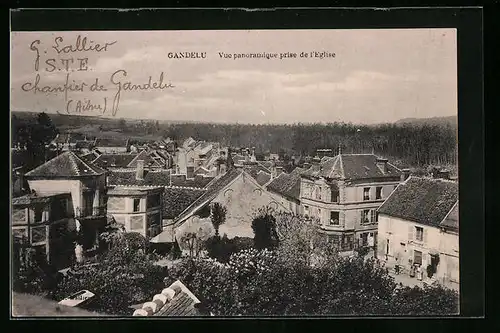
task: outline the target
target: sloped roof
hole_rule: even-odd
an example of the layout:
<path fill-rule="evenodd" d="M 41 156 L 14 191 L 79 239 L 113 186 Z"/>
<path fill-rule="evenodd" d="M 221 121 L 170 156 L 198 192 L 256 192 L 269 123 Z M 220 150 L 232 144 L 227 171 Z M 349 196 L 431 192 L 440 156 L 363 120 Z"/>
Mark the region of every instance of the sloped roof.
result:
<path fill-rule="evenodd" d="M 98 166 L 87 163 L 75 154 L 72 152 L 68 151 L 59 155 L 34 169 L 27 173 L 25 177 L 39 177 L 43 178 L 47 177 L 52 178 L 58 178 L 100 175 L 105 173 L 106 171 Z"/>
<path fill-rule="evenodd" d="M 53 197 L 51 196 L 39 196 L 31 194 L 27 194 L 19 197 L 12 198 L 12 205 L 15 206 L 26 206 L 36 204 L 45 204 L 50 203 Z"/>
<path fill-rule="evenodd" d="M 395 177 L 400 176 L 402 170 L 400 170 L 388 162 L 386 166 L 387 168 L 384 173 L 377 165 L 377 156 L 373 154 L 343 154 L 333 157 L 324 157 L 319 164 L 312 166 L 303 173 L 304 176 L 320 177 L 327 178 L 337 178 L 355 180 L 359 179 Z"/>
<path fill-rule="evenodd" d="M 198 174 L 199 175 L 196 175 L 192 178 L 186 178 L 185 175 L 172 175 L 171 180 L 171 185 L 174 186 L 185 187 L 204 188 L 213 181 L 215 177 L 210 177 Z"/>
<path fill-rule="evenodd" d="M 398 218 L 431 226 L 438 227 L 443 220 L 458 201 L 458 184 L 452 181 L 440 179 L 424 178 L 412 176 L 399 185 L 396 189 L 378 209 L 379 214 L 383 214 Z"/>
<path fill-rule="evenodd" d="M 202 195 L 207 191 L 203 189 L 188 188 L 174 187 L 168 187 L 164 189 L 163 204 L 163 218 L 170 219 L 174 219 L 193 203 Z"/>
<path fill-rule="evenodd" d="M 263 186 L 268 183 L 271 179 L 271 174 L 261 171 L 260 170 L 254 178 L 257 182 L 259 185 Z"/>
<path fill-rule="evenodd" d="M 458 231 L 459 229 L 459 206 L 458 201 L 457 203 L 445 219 L 441 222 L 440 226 L 444 228 L 445 228 Z"/>
<path fill-rule="evenodd" d="M 162 291 L 160 295 L 165 295 L 163 296 L 157 296 L 157 298 L 152 300 L 155 309 L 149 306 L 148 302 L 144 303 L 141 309 L 134 311 L 134 316 L 147 316 L 170 317 L 202 316 L 202 312 L 197 308 L 200 303 L 198 298 L 183 284 L 178 280 Z"/>
<path fill-rule="evenodd" d="M 88 163 L 90 163 L 97 159 L 101 154 L 94 150 L 90 151 L 90 152 L 79 156 L 82 160 Z"/>
<path fill-rule="evenodd" d="M 214 179 L 207 187 L 207 191 L 196 200 L 184 211 L 176 218 L 176 221 L 179 221 L 187 217 L 196 210 L 198 206 L 208 202 L 216 197 L 220 191 L 228 185 L 238 177 L 243 171 L 235 169 L 231 169 L 223 175 L 218 178 Z"/>
<path fill-rule="evenodd" d="M 277 177 L 270 182 L 267 186 L 268 190 L 292 199 L 299 200 L 300 198 L 300 188 L 301 174 L 304 170 L 297 167 L 290 174 L 282 173 Z"/>
<path fill-rule="evenodd" d="M 102 168 L 107 168 L 111 167 L 120 168 L 124 168 L 129 167 L 129 165 L 132 161 L 139 154 L 102 154 L 95 159 L 92 163 Z"/>
<path fill-rule="evenodd" d="M 90 149 L 94 147 L 94 141 L 82 140 L 78 140 L 77 142 L 76 140 L 75 148 L 80 149 L 81 149 L 85 148 Z"/>
<path fill-rule="evenodd" d="M 148 186 L 170 186 L 170 170 L 161 170 L 157 171 L 151 170 L 144 170 L 144 179 L 140 180 L 136 179 L 136 170 L 113 170 L 109 171 L 108 184 L 111 185 L 121 185 Z"/>
<path fill-rule="evenodd" d="M 126 138 L 98 138 L 96 141 L 95 146 L 98 147 L 126 147 L 128 144 L 129 140 Z"/>
<path fill-rule="evenodd" d="M 134 168 L 138 167 L 137 166 L 137 161 L 142 160 L 144 161 L 144 166 L 147 167 L 162 167 L 165 165 L 166 159 L 154 150 L 146 151 L 142 150 L 140 153 L 135 156 L 133 160 L 129 163 L 127 167 Z"/>

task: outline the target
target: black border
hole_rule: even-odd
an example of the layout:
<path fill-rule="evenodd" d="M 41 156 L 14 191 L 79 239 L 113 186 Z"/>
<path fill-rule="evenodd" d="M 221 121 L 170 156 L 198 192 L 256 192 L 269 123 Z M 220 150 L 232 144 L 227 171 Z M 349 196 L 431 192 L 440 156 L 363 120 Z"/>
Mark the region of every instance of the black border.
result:
<path fill-rule="evenodd" d="M 247 29 L 339 29 L 394 28 L 457 28 L 458 54 L 459 140 L 460 196 L 460 221 L 468 221 L 461 224 L 460 242 L 461 290 L 461 316 L 481 317 L 485 314 L 484 281 L 485 264 L 484 259 L 484 163 L 483 62 L 483 17 L 481 8 L 397 8 L 389 10 L 361 9 L 357 8 L 343 9 L 326 8 L 322 9 L 280 9 L 256 11 L 237 9 L 205 9 L 139 10 L 120 11 L 114 10 L 71 10 L 70 14 L 65 10 L 37 10 L 31 9 L 11 11 L 11 31 L 97 30 L 174 30 Z M 280 331 L 285 329 L 284 322 L 275 328 Z M 248 319 L 243 321 L 243 325 L 249 324 Z M 126 320 L 125 324 L 133 323 Z M 391 322 L 390 328 L 395 328 Z"/>

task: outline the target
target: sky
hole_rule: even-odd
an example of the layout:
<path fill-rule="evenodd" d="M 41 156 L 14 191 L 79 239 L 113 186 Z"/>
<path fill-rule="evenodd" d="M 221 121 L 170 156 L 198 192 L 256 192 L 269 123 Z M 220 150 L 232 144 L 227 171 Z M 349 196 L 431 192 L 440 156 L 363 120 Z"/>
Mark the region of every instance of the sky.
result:
<path fill-rule="evenodd" d="M 403 118 L 419 118 L 457 115 L 457 58 L 455 29 L 399 29 L 335 30 L 144 31 L 11 32 L 11 110 L 143 119 L 238 123 L 348 122 L 370 124 L 396 121 Z M 42 92 L 42 87 L 63 87 L 68 74 L 70 83 L 86 84 L 81 91 L 57 92 Z M 127 90 L 125 82 L 143 86 L 151 78 L 152 83 L 158 81 L 162 72 L 165 89 Z M 279 58 L 220 58 L 220 54 L 277 53 Z M 70 44 L 74 47 L 79 34 L 81 48 L 83 39 L 87 38 L 87 49 L 99 42 L 101 50 L 70 51 Z M 197 52 L 205 58 L 176 59 L 168 56 L 183 52 Z M 97 80 L 107 91 L 90 91 L 90 86 Z M 335 57 L 316 58 L 311 52 L 335 53 Z M 280 53 L 295 52 L 298 57 L 279 59 Z M 111 107 L 120 89 L 118 109 Z M 39 70 L 35 72 L 35 59 L 39 55 Z M 38 74 L 38 90 L 33 89 Z M 299 57 L 303 51 L 308 57 Z M 70 64 L 67 71 L 64 63 Z"/>

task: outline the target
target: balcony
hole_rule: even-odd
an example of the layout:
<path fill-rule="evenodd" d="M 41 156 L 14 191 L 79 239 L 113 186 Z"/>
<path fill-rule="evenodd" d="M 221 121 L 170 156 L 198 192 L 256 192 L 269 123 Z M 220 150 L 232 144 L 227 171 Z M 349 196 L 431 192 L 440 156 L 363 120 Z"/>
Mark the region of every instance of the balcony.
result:
<path fill-rule="evenodd" d="M 104 206 L 88 207 L 82 208 L 78 207 L 75 209 L 76 215 L 75 213 L 75 218 L 81 218 L 79 219 L 88 218 L 100 218 L 106 215 L 106 210 L 107 212 L 106 206 L 102 205 Z"/>

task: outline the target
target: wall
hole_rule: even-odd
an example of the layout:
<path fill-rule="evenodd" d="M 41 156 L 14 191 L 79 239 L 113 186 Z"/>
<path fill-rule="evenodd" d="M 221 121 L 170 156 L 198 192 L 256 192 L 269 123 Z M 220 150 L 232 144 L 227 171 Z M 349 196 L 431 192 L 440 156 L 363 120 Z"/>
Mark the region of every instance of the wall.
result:
<path fill-rule="evenodd" d="M 80 180 L 28 180 L 28 182 L 30 189 L 35 190 L 37 194 L 41 195 L 45 195 L 65 193 L 71 193 L 72 200 L 72 204 L 74 209 L 74 213 L 76 214 L 76 208 L 83 207 L 82 202 L 82 188 Z"/>
<path fill-rule="evenodd" d="M 276 209 L 288 211 L 289 209 L 281 204 L 279 198 L 264 189 L 260 188 L 252 181 L 251 176 L 243 174 L 224 191 L 221 191 L 217 197 L 212 202 L 218 202 L 227 208 L 226 222 L 219 229 L 220 235 L 226 234 L 230 239 L 236 236 L 253 238 L 254 234 L 251 228 L 251 223 L 259 208 L 269 205 Z"/>
<path fill-rule="evenodd" d="M 440 253 L 439 255 L 440 261 L 437 268 L 436 277 L 441 283 L 454 288 L 458 288 L 459 274 L 458 257 L 459 259 L 459 238 L 457 233 L 445 232 L 438 228 L 424 225 L 388 216 L 383 214 L 379 216 L 378 233 L 378 255 L 381 260 L 386 258 L 387 240 L 389 240 L 389 251 L 387 257 L 387 262 L 392 265 L 395 264 L 395 257 L 397 253 L 400 259 L 399 263 L 407 268 L 410 267 L 409 259 L 413 259 L 415 250 L 422 251 L 422 266 L 424 269 L 424 276 L 426 276 L 425 269 L 430 262 L 430 252 L 436 251 Z M 415 226 L 423 227 L 423 242 L 415 241 Z M 449 277 L 456 282 L 450 281 Z"/>

